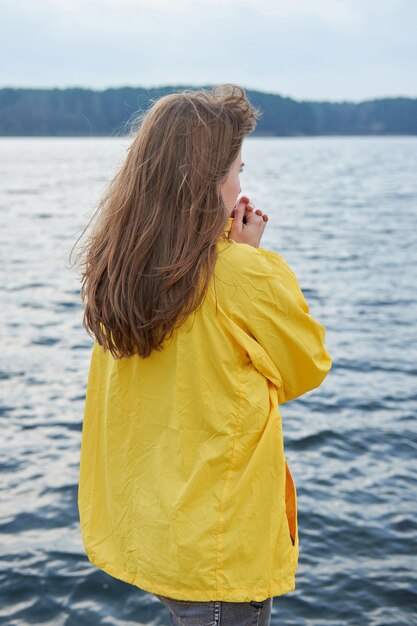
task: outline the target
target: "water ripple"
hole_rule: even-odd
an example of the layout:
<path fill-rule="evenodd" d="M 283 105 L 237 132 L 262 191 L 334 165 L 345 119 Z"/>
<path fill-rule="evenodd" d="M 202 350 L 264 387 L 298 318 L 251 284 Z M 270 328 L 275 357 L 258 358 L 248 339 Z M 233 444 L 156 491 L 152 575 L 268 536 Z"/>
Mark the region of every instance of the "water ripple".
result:
<path fill-rule="evenodd" d="M 242 189 L 270 216 L 262 245 L 282 253 L 296 272 L 312 313 L 327 328 L 327 346 L 333 358 L 333 369 L 321 388 L 281 407 L 287 457 L 297 486 L 299 515 L 300 561 L 294 592 L 275 598 L 271 626 L 397 626 L 417 624 L 417 524 L 414 505 L 417 499 L 417 439 L 415 426 L 417 391 L 417 293 L 415 287 L 417 212 L 417 138 L 403 137 L 249 139 L 245 149 L 246 172 L 242 176 Z M 3 307 L 9 311 L 4 324 L 3 366 L 0 376 L 2 390 L 0 460 L 2 508 L 0 570 L 0 626 L 58 625 L 66 626 L 168 624 L 167 611 L 152 595 L 109 576 L 89 563 L 81 542 L 77 505 L 78 462 L 85 391 L 92 341 L 83 328 L 79 279 L 68 268 L 69 253 L 127 148 L 127 139 L 2 139 L 0 205 L 3 264 Z"/>

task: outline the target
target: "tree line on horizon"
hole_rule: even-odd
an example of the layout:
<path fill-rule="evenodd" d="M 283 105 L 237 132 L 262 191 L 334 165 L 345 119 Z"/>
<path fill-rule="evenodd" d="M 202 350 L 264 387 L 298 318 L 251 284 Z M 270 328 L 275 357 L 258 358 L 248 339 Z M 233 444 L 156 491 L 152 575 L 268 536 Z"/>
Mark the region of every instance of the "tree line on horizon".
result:
<path fill-rule="evenodd" d="M 139 87 L 108 88 L 102 91 L 82 88 L 51 89 L 5 88 L 0 89 L 0 136 L 121 136 L 128 133 L 137 115 L 145 110 L 157 99 L 163 95 L 186 89 L 194 90 L 201 88 L 179 85 L 147 89 Z M 261 108 L 262 114 L 257 123 L 253 136 L 284 136 L 353 135 L 417 135 L 417 98 L 397 97 L 375 99 L 356 103 L 351 102 L 299 101 L 288 97 L 247 89 L 246 93 L 252 104 Z M 202 87 L 209 90 L 210 84 Z"/>

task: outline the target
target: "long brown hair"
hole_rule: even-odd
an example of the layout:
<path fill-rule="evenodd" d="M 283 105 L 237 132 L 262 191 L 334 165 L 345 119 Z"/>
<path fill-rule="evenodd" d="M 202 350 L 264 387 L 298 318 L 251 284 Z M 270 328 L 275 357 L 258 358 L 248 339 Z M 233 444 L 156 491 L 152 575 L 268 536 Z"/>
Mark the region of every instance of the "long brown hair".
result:
<path fill-rule="evenodd" d="M 260 112 L 251 105 L 243 88 L 228 84 L 205 90 L 188 90 L 163 96 L 138 118 L 138 126 L 124 162 L 98 206 L 93 230 L 82 250 L 81 297 L 85 304 L 83 323 L 88 333 L 116 358 L 129 357 L 136 353 L 143 357 L 149 356 L 153 349 L 161 350 L 164 339 L 172 334 L 203 301 L 216 261 L 216 243 L 223 235 L 229 216 L 219 189 L 239 151 L 245 136 L 253 130 Z"/>

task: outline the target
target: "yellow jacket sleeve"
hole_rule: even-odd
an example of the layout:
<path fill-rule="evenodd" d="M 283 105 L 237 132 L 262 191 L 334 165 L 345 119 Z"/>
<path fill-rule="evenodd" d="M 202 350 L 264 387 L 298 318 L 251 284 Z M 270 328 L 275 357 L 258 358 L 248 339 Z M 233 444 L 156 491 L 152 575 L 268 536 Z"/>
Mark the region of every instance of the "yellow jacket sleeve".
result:
<path fill-rule="evenodd" d="M 325 327 L 312 317 L 306 300 L 294 273 L 284 258 L 280 254 L 258 247 L 258 251 L 266 260 L 272 271 L 267 276 L 270 298 L 258 302 L 260 309 L 255 305 L 254 310 L 254 335 L 279 369 L 283 383 L 278 395 L 278 402 L 282 404 L 320 386 L 331 368 L 332 360 L 324 344 L 326 331 Z"/>
<path fill-rule="evenodd" d="M 258 247 L 258 253 L 267 261 L 266 270 L 263 280 L 257 283 L 247 308 L 247 329 L 259 344 L 279 373 L 277 379 L 283 382 L 278 388 L 278 403 L 282 404 L 298 397 L 319 386 L 327 375 L 332 366 L 332 360 L 325 346 L 325 327 L 312 317 L 307 303 L 294 273 L 283 257 L 277 253 Z"/>

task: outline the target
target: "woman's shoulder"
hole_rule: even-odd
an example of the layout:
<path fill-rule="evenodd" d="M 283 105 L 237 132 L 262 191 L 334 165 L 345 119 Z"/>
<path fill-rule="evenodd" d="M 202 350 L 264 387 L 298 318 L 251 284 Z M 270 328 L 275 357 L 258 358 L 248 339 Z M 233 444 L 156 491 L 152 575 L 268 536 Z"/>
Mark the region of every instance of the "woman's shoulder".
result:
<path fill-rule="evenodd" d="M 232 239 L 225 238 L 219 240 L 218 245 L 219 258 L 227 259 L 227 263 L 232 264 L 237 266 L 241 273 L 252 268 L 267 274 L 281 272 L 293 275 L 293 272 L 283 256 L 279 253 L 262 247 L 257 248 L 251 245 L 244 243 L 236 242 Z"/>
<path fill-rule="evenodd" d="M 219 246 L 219 259 L 216 270 L 216 276 L 234 285 L 239 284 L 244 292 L 255 295 L 262 293 L 263 299 L 268 293 L 281 293 L 283 289 L 289 291 L 301 307 L 308 312 L 308 307 L 295 272 L 281 253 L 262 247 L 256 248 L 247 244 L 235 242 L 234 240 L 226 239 Z"/>

